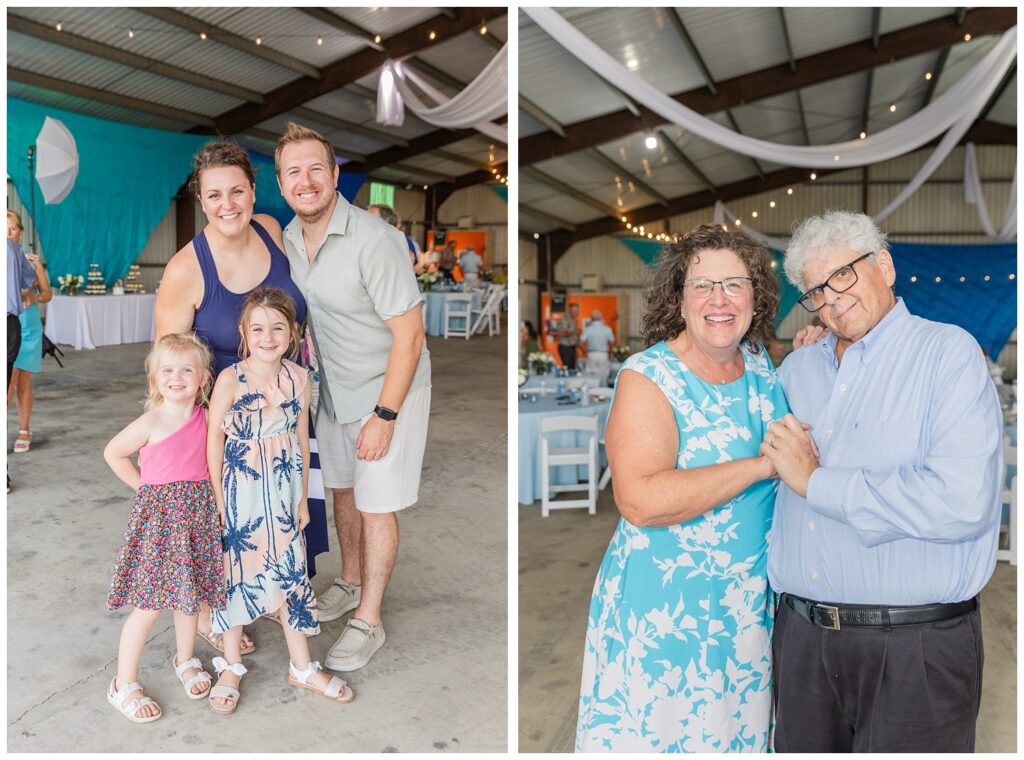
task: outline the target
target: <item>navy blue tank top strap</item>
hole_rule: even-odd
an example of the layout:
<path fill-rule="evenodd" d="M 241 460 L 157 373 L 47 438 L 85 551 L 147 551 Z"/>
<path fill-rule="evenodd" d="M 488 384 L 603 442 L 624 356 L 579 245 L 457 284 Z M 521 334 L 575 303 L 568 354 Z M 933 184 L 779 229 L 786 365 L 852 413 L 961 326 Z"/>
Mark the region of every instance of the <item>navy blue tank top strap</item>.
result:
<path fill-rule="evenodd" d="M 202 311 L 208 304 L 214 291 L 221 287 L 213 257 L 204 231 L 200 231 L 192 240 L 193 246 L 201 269 L 204 285 L 204 293 L 202 301 L 197 311 Z"/>

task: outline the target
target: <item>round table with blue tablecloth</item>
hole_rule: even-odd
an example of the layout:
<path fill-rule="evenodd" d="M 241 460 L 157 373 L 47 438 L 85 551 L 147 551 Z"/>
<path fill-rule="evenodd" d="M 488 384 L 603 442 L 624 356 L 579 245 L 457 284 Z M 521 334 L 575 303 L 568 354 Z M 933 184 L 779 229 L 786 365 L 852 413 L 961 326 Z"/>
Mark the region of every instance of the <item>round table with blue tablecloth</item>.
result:
<path fill-rule="evenodd" d="M 537 395 L 537 402 L 520 400 L 518 408 L 518 452 L 519 456 L 518 501 L 522 504 L 530 504 L 542 498 L 540 460 L 539 422 L 542 418 L 573 415 L 587 415 L 596 416 L 598 420 L 598 441 L 603 437 L 610 407 L 610 400 L 588 404 L 560 405 L 552 394 Z M 555 484 L 575 483 L 586 477 L 586 467 L 563 466 L 552 468 L 550 483 Z M 550 445 L 557 448 L 583 446 L 587 437 L 586 433 L 567 432 L 548 434 Z M 601 467 L 605 466 L 604 452 L 599 448 L 599 459 Z M 594 477 L 601 477 L 599 472 Z"/>
<path fill-rule="evenodd" d="M 425 298 L 427 311 L 426 316 L 426 331 L 429 336 L 444 336 L 444 302 L 450 297 L 461 298 L 472 297 L 472 309 L 480 309 L 481 303 L 481 291 L 473 291 L 469 293 L 457 291 L 449 292 L 438 292 L 430 291 L 423 294 Z M 453 320 L 453 326 L 461 327 L 464 321 L 463 319 Z"/>

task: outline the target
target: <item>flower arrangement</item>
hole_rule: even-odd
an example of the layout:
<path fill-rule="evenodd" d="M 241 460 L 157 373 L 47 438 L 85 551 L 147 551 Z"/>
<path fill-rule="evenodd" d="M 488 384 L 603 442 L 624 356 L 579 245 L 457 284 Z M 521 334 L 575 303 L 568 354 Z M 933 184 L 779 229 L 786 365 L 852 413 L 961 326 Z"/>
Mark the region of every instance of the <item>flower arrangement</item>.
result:
<path fill-rule="evenodd" d="M 421 290 L 430 290 L 441 278 L 441 273 L 436 271 L 434 272 L 426 272 L 416 277 Z"/>
<path fill-rule="evenodd" d="M 84 277 L 80 275 L 75 275 L 69 273 L 58 277 L 59 291 L 69 295 L 76 295 L 84 283 Z"/>
<path fill-rule="evenodd" d="M 528 374 L 527 370 L 523 369 L 518 369 L 518 385 L 523 386 L 527 382 L 528 378 Z"/>
<path fill-rule="evenodd" d="M 632 353 L 630 346 L 627 344 L 621 344 L 613 347 L 612 353 L 616 360 L 620 362 L 625 361 Z"/>
<path fill-rule="evenodd" d="M 555 362 L 554 357 L 550 354 L 546 352 L 531 352 L 527 357 L 528 364 L 535 374 L 546 374 L 554 366 Z"/>

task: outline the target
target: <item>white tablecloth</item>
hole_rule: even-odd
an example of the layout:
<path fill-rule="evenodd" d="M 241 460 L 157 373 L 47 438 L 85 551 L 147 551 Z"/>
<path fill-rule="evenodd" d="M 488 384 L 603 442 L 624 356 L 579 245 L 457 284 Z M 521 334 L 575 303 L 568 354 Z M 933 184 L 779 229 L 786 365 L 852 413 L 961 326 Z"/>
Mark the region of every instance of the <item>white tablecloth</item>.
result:
<path fill-rule="evenodd" d="M 156 294 L 101 295 L 93 296 L 82 295 L 72 296 L 56 294 L 47 305 L 45 333 L 54 343 L 73 346 L 76 350 L 93 349 L 100 346 L 154 341 L 155 335 L 154 309 Z"/>

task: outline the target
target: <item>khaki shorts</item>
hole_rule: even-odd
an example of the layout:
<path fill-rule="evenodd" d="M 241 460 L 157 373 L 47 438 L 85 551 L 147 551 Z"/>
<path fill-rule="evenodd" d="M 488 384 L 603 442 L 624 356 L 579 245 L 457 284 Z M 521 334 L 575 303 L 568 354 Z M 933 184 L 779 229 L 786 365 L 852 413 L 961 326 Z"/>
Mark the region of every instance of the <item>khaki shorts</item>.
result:
<path fill-rule="evenodd" d="M 429 420 L 431 388 L 422 388 L 409 393 L 401 407 L 388 453 L 381 460 L 365 461 L 357 458 L 356 442 L 361 429 L 373 414 L 367 414 L 358 421 L 339 424 L 329 419 L 326 415 L 318 414 L 315 426 L 324 488 L 353 488 L 357 510 L 362 512 L 379 513 L 396 512 L 414 504 L 417 500 Z"/>

